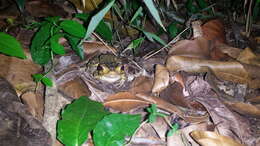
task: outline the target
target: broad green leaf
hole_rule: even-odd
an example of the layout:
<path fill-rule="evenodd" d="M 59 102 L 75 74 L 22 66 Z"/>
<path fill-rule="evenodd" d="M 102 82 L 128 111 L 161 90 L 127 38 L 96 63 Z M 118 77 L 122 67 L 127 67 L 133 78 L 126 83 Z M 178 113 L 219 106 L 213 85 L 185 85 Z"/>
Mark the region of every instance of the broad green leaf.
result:
<path fill-rule="evenodd" d="M 137 11 L 135 13 L 130 22 L 131 24 L 138 16 L 142 15 L 142 12 L 143 8 L 141 7 L 139 7 Z"/>
<path fill-rule="evenodd" d="M 50 31 L 53 26 L 51 23 L 45 22 L 44 22 L 37 33 L 35 35 L 32 41 L 32 43 L 30 49 L 31 55 L 34 62 L 38 64 L 43 65 L 47 63 L 51 58 L 51 52 L 49 45 L 47 43 L 49 38 L 51 34 Z"/>
<path fill-rule="evenodd" d="M 60 55 L 64 55 L 65 53 L 64 47 L 63 46 L 59 44 L 59 40 L 62 36 L 63 38 L 63 35 L 59 33 L 57 34 L 56 34 L 50 38 L 50 42 L 51 48 L 53 52 Z"/>
<path fill-rule="evenodd" d="M 43 77 L 43 75 L 41 74 L 33 74 L 32 76 L 34 81 L 36 82 L 40 82 Z"/>
<path fill-rule="evenodd" d="M 158 42 L 163 45 L 167 45 L 166 44 L 161 38 L 160 40 L 160 37 L 154 34 L 149 32 L 143 31 L 143 32 L 148 39 L 149 40 L 153 42 L 154 42 L 154 40 Z"/>
<path fill-rule="evenodd" d="M 53 85 L 53 84 L 52 80 L 47 77 L 43 77 L 41 81 L 42 81 L 43 84 L 49 87 L 52 87 Z"/>
<path fill-rule="evenodd" d="M 61 22 L 60 27 L 66 32 L 71 35 L 75 36 L 79 38 L 84 38 L 86 31 L 83 25 L 76 21 L 72 20 L 65 20 Z"/>
<path fill-rule="evenodd" d="M 104 110 L 104 108 L 102 104 L 98 102 L 90 100 L 90 99 L 84 96 L 82 96 L 71 104 L 67 105 L 65 109 L 63 110 L 61 115 L 62 119 L 58 121 L 57 126 L 57 137 L 61 142 L 67 146 L 79 146 L 84 143 L 87 138 L 88 132 L 89 132 L 94 129 L 98 121 L 100 121 L 105 115 L 109 114 L 108 112 Z"/>
<path fill-rule="evenodd" d="M 123 145 L 125 140 L 123 139 L 127 136 L 131 136 L 139 126 L 140 125 L 141 117 L 140 115 L 119 114 L 118 114 L 111 114 L 109 115 L 104 117 L 102 121 L 98 122 L 94 130 L 94 142 L 95 146 L 121 146 Z"/>
<path fill-rule="evenodd" d="M 0 33 L 0 52 L 5 54 L 8 55 L 18 57 L 24 59 L 26 59 L 26 56 L 23 51 L 23 48 L 22 48 L 20 43 L 12 36 L 8 34 L 1 32 Z"/>
<path fill-rule="evenodd" d="M 113 5 L 115 1 L 116 0 L 112 0 L 104 7 L 106 8 L 104 8 L 91 18 L 90 22 L 88 26 L 87 31 L 85 38 L 88 38 L 90 35 L 96 28 L 105 15 L 110 9 Z"/>
<path fill-rule="evenodd" d="M 144 2 L 147 7 L 152 15 L 155 19 L 158 24 L 162 27 L 164 31 L 166 31 L 165 27 L 163 25 L 158 12 L 153 2 L 153 0 L 144 0 Z"/>
<path fill-rule="evenodd" d="M 79 38 L 67 35 L 65 37 L 68 39 L 69 43 L 72 48 L 73 51 L 82 59 L 84 59 L 84 51 L 83 46 L 79 46 L 80 39 Z"/>
<path fill-rule="evenodd" d="M 108 25 L 109 24 L 106 24 L 104 20 L 101 20 L 96 29 L 95 28 L 95 32 L 96 32 L 104 39 L 108 41 L 111 41 L 112 39 L 113 33 L 111 29 Z M 76 14 L 75 17 L 84 20 L 82 21 L 87 21 L 90 16 L 91 15 L 86 13 L 82 13 L 80 14 Z"/>

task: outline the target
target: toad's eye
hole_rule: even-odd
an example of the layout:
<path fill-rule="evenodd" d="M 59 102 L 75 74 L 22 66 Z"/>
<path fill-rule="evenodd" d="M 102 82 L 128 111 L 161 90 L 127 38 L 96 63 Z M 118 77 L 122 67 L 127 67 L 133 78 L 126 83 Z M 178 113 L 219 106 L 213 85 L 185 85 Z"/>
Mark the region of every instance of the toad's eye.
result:
<path fill-rule="evenodd" d="M 115 70 L 115 71 L 119 73 L 123 73 L 124 71 L 124 65 L 120 65 L 116 67 Z"/>
<path fill-rule="evenodd" d="M 100 63 L 97 67 L 97 72 L 98 70 L 99 74 L 105 74 L 109 72 L 110 72 L 109 68 L 104 65 L 100 65 Z"/>

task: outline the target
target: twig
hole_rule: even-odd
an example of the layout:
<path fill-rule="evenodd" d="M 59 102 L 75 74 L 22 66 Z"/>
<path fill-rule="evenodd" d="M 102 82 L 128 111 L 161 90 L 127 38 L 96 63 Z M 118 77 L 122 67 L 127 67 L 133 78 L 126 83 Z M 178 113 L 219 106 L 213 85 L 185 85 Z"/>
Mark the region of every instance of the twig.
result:
<path fill-rule="evenodd" d="M 110 49 L 115 56 L 118 56 L 116 53 L 115 49 L 111 48 L 108 44 L 107 46 L 107 43 L 95 33 L 93 32 L 92 34 L 96 37 L 109 49 Z"/>
<path fill-rule="evenodd" d="M 180 35 L 184 33 L 184 32 L 190 28 L 191 27 L 187 27 L 181 32 L 173 39 L 166 45 L 164 47 L 153 53 L 152 54 L 151 53 L 147 53 L 150 54 L 152 55 L 148 55 L 149 56 L 145 55 L 144 57 L 144 60 L 146 60 L 160 52 L 164 49 L 168 47 L 172 44 L 177 42 L 179 39 Z"/>

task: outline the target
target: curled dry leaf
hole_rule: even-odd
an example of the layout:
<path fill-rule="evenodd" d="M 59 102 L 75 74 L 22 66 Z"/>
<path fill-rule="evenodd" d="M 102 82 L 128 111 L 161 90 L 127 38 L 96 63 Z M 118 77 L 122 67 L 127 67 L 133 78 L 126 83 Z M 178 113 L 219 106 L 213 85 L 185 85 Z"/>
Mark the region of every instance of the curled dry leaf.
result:
<path fill-rule="evenodd" d="M 190 135 L 201 145 L 204 146 L 221 146 L 219 145 L 224 146 L 243 146 L 243 145 L 226 136 L 223 136 L 218 134 L 214 132 L 208 131 L 201 131 L 195 130 L 197 131 L 192 131 Z"/>
<path fill-rule="evenodd" d="M 43 85 L 39 84 L 36 95 L 31 95 L 32 91 L 33 91 L 36 86 L 36 84 L 31 76 L 33 74 L 35 74 L 41 72 L 42 70 L 41 66 L 40 66 L 36 64 L 28 57 L 30 59 L 23 60 L 13 57 L 7 56 L 0 54 L 0 64 L 1 68 L 0 72 L 0 76 L 5 78 L 7 80 L 14 86 L 16 91 L 21 98 L 21 100 L 27 104 L 31 110 L 32 114 L 40 120 L 42 120 L 42 116 L 44 108 L 43 89 Z M 29 50 L 25 49 L 26 56 L 30 56 L 29 54 Z M 30 96 L 22 96 L 21 95 L 26 93 L 30 94 Z"/>
<path fill-rule="evenodd" d="M 181 56 L 185 56 L 197 58 L 208 59 L 210 58 L 209 49 L 208 51 L 209 46 L 209 42 L 204 38 L 203 37 L 199 37 L 193 40 L 183 40 L 179 41 L 170 48 L 168 53 L 170 56 L 175 55 Z"/>
<path fill-rule="evenodd" d="M 245 48 L 239 55 L 237 58 L 237 60 L 243 63 L 255 65 L 260 66 L 260 55 L 258 54 L 259 55 L 254 54 L 250 48 Z"/>
<path fill-rule="evenodd" d="M 193 146 L 199 146 L 192 138 L 190 135 L 191 132 L 195 130 L 212 130 L 211 125 L 208 125 L 208 122 L 203 122 L 199 123 L 195 123 L 190 125 L 186 127 L 181 129 L 175 134 L 173 136 L 167 137 L 167 142 L 168 146 L 177 146 L 177 142 L 178 142 L 178 146 L 183 146 L 181 145 L 185 146 L 189 143 Z"/>
<path fill-rule="evenodd" d="M 154 82 L 152 90 L 153 93 L 158 93 L 165 89 L 169 84 L 169 73 L 167 69 L 167 68 L 162 65 L 158 64 L 157 66 L 156 64 L 156 68 Z"/>
<path fill-rule="evenodd" d="M 188 116 L 181 110 L 176 106 L 165 101 L 157 97 L 150 96 L 142 93 L 138 94 L 135 95 L 128 92 L 119 92 L 108 97 L 103 104 L 104 104 L 104 106 L 123 112 L 127 112 L 134 109 L 142 107 L 146 107 L 152 104 L 155 104 L 160 108 L 171 113 L 177 114 L 180 117 L 189 122 L 200 122 L 208 120 L 208 115 L 196 116 Z"/>
<path fill-rule="evenodd" d="M 218 78 L 234 82 L 244 84 L 248 84 L 250 87 L 255 88 L 259 88 L 260 86 L 259 81 L 260 80 L 255 78 L 260 78 L 260 68 L 259 68 L 255 66 L 251 66 L 246 64 L 242 64 L 238 62 L 234 61 L 224 62 L 226 61 L 221 61 L 203 60 L 195 58 L 180 56 L 172 56 L 167 59 L 166 63 L 166 67 L 167 67 L 169 71 L 173 72 L 182 70 L 188 72 L 207 72 L 206 67 L 210 68 Z"/>
<path fill-rule="evenodd" d="M 258 118 L 260 117 L 260 107 L 255 106 L 251 104 L 240 102 L 226 102 L 226 104 L 228 104 L 230 108 L 239 113 L 247 116 L 250 116 Z"/>
<path fill-rule="evenodd" d="M 209 97 L 197 97 L 196 100 L 202 104 L 207 110 L 213 122 L 216 126 L 216 130 L 217 130 L 219 134 L 230 137 L 235 140 L 247 145 L 252 145 L 255 141 L 255 137 L 252 135 L 249 123 L 249 121 L 243 117 L 234 112 L 233 112 L 217 98 Z"/>
<path fill-rule="evenodd" d="M 134 109 L 147 106 L 150 104 L 151 104 L 151 102 L 141 99 L 135 96 L 135 95 L 128 92 L 120 92 L 115 94 L 114 94 L 106 98 L 105 102 L 104 103 L 103 102 L 104 106 L 123 112 L 127 112 L 133 109 Z"/>

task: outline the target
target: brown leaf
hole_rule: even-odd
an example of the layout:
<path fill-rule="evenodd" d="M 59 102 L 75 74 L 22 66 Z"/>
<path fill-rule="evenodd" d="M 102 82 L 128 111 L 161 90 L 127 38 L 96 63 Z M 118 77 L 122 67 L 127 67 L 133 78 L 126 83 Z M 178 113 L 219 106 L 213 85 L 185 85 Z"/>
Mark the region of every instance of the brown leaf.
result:
<path fill-rule="evenodd" d="M 32 74 L 40 73 L 42 70 L 41 66 L 38 65 L 34 63 L 33 62 L 30 57 L 29 52 L 26 48 L 25 52 L 29 59 L 24 60 L 13 57 L 7 56 L 0 54 L 0 64 L 1 68 L 0 72 L 0 76 L 5 78 L 7 80 L 14 86 L 19 97 L 23 94 L 27 95 L 20 98 L 27 104 L 31 110 L 32 114 L 36 116 L 38 119 L 43 117 L 43 113 L 44 107 L 43 102 L 44 104 L 43 93 L 43 87 L 40 83 L 37 89 L 37 92 L 32 95 L 32 92 L 36 86 L 36 83 L 33 81 Z"/>
<path fill-rule="evenodd" d="M 90 58 L 96 55 L 107 53 L 116 53 L 117 51 L 117 49 L 110 46 L 107 46 L 102 43 L 103 42 L 95 41 L 87 41 L 89 42 L 84 42 L 83 44 L 84 52 L 86 56 L 86 58 Z"/>
<path fill-rule="evenodd" d="M 188 72 L 207 72 L 207 67 L 211 69 L 218 78 L 238 83 L 247 84 L 251 87 L 254 88 L 260 87 L 259 81 L 254 78 L 259 78 L 260 73 L 259 75 L 260 68 L 257 67 L 244 64 L 243 65 L 238 62 L 234 61 L 224 62 L 226 61 L 221 61 L 203 60 L 195 58 L 180 56 L 172 56 L 168 58 L 166 62 L 166 66 L 169 70 L 169 71 L 173 72 L 182 70 Z"/>
<path fill-rule="evenodd" d="M 255 139 L 252 134 L 250 128 L 249 121 L 243 117 L 234 112 L 233 112 L 226 107 L 218 98 L 210 97 L 197 97 L 196 100 L 202 104 L 207 110 L 213 122 L 216 126 L 216 129 L 221 135 L 230 137 L 240 142 L 242 142 L 248 145 L 252 145 L 252 144 L 255 140 Z"/>
<path fill-rule="evenodd" d="M 66 96 L 71 97 L 75 99 L 79 98 L 81 96 L 90 96 L 91 94 L 91 93 L 87 85 L 79 78 L 76 78 L 72 80 L 58 86 L 59 91 L 65 95 Z"/>
<path fill-rule="evenodd" d="M 151 93 L 152 89 L 153 80 L 151 78 L 143 76 L 138 76 L 140 77 L 135 78 L 131 84 L 131 86 L 129 90 L 129 92 L 133 94 L 142 93 Z"/>
<path fill-rule="evenodd" d="M 120 92 L 115 94 L 114 94 L 106 98 L 105 102 L 104 103 L 103 102 L 104 106 L 109 107 L 116 110 L 123 112 L 126 112 L 131 110 L 134 109 L 147 106 L 150 104 L 151 104 L 151 102 L 141 99 L 135 96 L 135 95 L 128 92 Z"/>
<path fill-rule="evenodd" d="M 128 92 L 121 92 L 117 93 L 108 97 L 103 104 L 105 105 L 103 106 L 109 107 L 116 110 L 123 112 L 126 112 L 136 108 L 145 107 L 149 106 L 151 104 L 155 104 L 160 108 L 171 113 L 175 113 L 176 114 L 180 117 L 187 121 L 192 122 L 199 122 L 204 121 L 208 119 L 208 115 L 198 116 L 186 116 L 184 112 L 182 111 L 177 107 L 159 98 L 151 96 L 149 96 L 145 94 L 140 94 L 134 95 Z"/>
<path fill-rule="evenodd" d="M 197 131 L 192 131 L 190 135 L 201 145 L 204 146 L 221 146 L 219 145 L 224 146 L 243 146 L 243 145 L 226 136 L 223 136 L 218 134 L 214 132 L 208 131 L 201 131 L 195 130 Z"/>
<path fill-rule="evenodd" d="M 193 40 L 183 40 L 179 41 L 170 48 L 168 53 L 170 56 L 175 55 L 182 56 L 186 56 L 190 57 L 199 58 L 208 59 L 210 56 L 208 48 L 209 48 L 209 44 L 207 40 L 202 37 L 200 37 Z"/>
<path fill-rule="evenodd" d="M 193 146 L 198 146 L 198 144 L 194 141 L 190 135 L 191 132 L 195 130 L 209 130 L 213 129 L 211 128 L 212 126 L 207 123 L 209 122 L 203 122 L 201 123 L 195 123 L 188 126 L 179 130 L 180 131 L 175 133 L 180 133 L 180 135 L 175 135 L 168 137 L 167 138 L 167 144 L 173 146 L 178 146 L 176 145 L 172 145 L 177 143 L 176 142 L 183 139 L 183 136 L 184 138 L 185 136 L 184 141 L 178 143 L 184 144 L 183 145 L 187 144 L 186 142 L 190 143 Z M 175 141 L 176 140 L 178 141 Z"/>
<path fill-rule="evenodd" d="M 247 116 L 250 116 L 258 118 L 260 117 L 260 107 L 255 106 L 251 104 L 239 102 L 226 102 L 230 108 L 239 113 Z"/>
<path fill-rule="evenodd" d="M 166 88 L 167 88 L 167 87 L 169 84 L 169 73 L 166 67 L 163 66 L 159 64 L 155 66 L 157 67 L 156 68 L 154 80 L 152 91 L 154 93 L 159 93 Z"/>
<path fill-rule="evenodd" d="M 250 48 L 245 48 L 239 55 L 237 58 L 237 60 L 243 63 L 254 65 L 256 65 L 260 66 L 260 55 L 258 55 L 254 54 Z"/>

